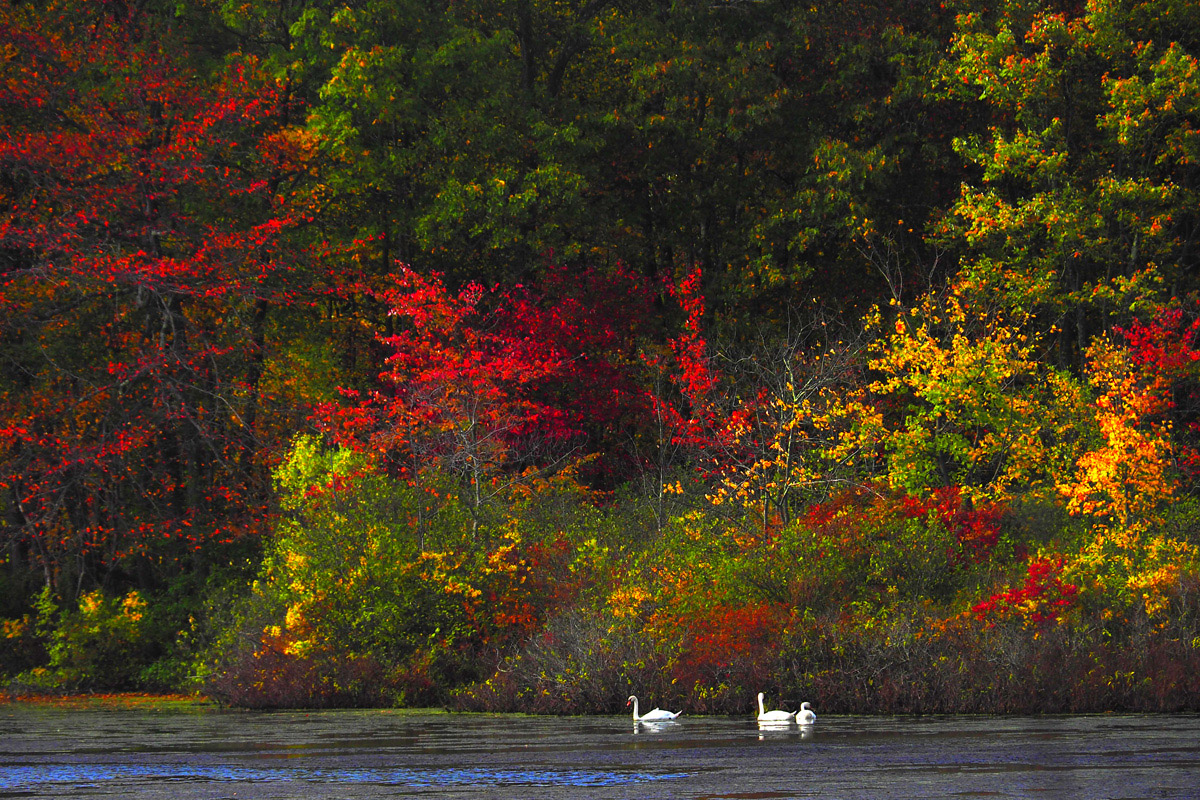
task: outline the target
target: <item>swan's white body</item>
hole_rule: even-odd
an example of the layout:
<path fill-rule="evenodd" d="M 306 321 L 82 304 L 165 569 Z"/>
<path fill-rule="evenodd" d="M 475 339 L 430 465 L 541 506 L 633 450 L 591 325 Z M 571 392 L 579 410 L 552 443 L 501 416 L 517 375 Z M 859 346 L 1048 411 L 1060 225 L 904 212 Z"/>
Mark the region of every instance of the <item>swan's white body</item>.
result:
<path fill-rule="evenodd" d="M 795 717 L 797 722 L 802 725 L 810 725 L 816 723 L 816 714 L 810 707 L 810 703 L 806 701 L 801 703 L 801 706 Z"/>
<path fill-rule="evenodd" d="M 764 702 L 764 693 L 760 692 L 758 695 L 758 706 L 759 712 L 757 718 L 758 722 L 763 723 L 771 723 L 778 724 L 791 723 L 796 720 L 796 714 L 780 710 L 765 711 Z"/>
<path fill-rule="evenodd" d="M 632 705 L 633 709 L 632 714 L 635 722 L 662 722 L 674 720 L 683 712 L 672 712 L 658 708 L 655 708 L 644 715 L 639 716 L 639 708 L 638 699 L 635 695 L 631 695 L 627 701 L 627 705 Z"/>

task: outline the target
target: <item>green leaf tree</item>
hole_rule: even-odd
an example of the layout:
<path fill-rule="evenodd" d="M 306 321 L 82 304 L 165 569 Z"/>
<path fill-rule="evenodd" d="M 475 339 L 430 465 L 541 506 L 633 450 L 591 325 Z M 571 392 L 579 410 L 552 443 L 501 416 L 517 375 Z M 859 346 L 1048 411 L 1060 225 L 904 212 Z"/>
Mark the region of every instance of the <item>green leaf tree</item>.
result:
<path fill-rule="evenodd" d="M 971 9 L 961 15 L 942 79 L 949 95 L 981 103 L 988 113 L 987 130 L 956 139 L 957 150 L 976 168 L 946 220 L 946 234 L 963 257 L 962 266 L 975 279 L 1004 294 L 1017 313 L 1037 312 L 1046 326 L 1062 319 L 1059 361 L 1078 366 L 1091 337 L 1113 323 L 1125 322 L 1140 302 L 1163 291 L 1182 292 L 1194 288 L 1197 197 L 1196 127 L 1198 122 L 1197 45 L 1200 40 L 1200 18 L 1170 0 L 1136 4 L 1101 0 L 1067 11 L 1052 3 L 1012 0 L 985 11 Z"/>

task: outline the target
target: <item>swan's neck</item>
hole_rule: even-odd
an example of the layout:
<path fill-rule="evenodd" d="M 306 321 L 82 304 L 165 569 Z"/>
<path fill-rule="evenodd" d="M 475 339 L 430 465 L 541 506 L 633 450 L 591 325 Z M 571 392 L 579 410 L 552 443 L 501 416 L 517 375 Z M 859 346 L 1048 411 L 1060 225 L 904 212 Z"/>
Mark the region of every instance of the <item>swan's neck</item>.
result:
<path fill-rule="evenodd" d="M 639 719 L 639 706 L 637 697 L 635 696 L 633 699 L 633 718 L 635 721 Z"/>
<path fill-rule="evenodd" d="M 758 696 L 758 706 L 760 715 L 765 714 L 765 708 L 764 704 L 763 695 L 760 693 Z"/>

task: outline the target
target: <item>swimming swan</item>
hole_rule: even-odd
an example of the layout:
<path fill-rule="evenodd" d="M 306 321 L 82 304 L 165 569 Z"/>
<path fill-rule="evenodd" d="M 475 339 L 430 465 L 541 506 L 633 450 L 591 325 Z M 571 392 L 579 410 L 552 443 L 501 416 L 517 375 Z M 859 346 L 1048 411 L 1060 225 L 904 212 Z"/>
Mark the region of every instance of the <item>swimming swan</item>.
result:
<path fill-rule="evenodd" d="M 764 706 L 764 692 L 758 692 L 758 706 L 759 712 L 757 718 L 758 722 L 763 723 L 774 723 L 778 724 L 795 722 L 796 718 L 795 714 L 781 710 L 774 710 L 767 712 Z"/>
<path fill-rule="evenodd" d="M 816 722 L 816 716 L 815 712 L 811 710 L 809 701 L 801 702 L 800 710 L 796 714 L 796 721 L 802 725 L 809 725 Z"/>
<path fill-rule="evenodd" d="M 632 704 L 633 710 L 633 718 L 635 722 L 660 722 L 673 720 L 680 716 L 682 712 L 672 712 L 656 708 L 648 712 L 643 716 L 639 716 L 639 710 L 638 699 L 635 695 L 631 695 L 627 701 L 627 706 Z"/>

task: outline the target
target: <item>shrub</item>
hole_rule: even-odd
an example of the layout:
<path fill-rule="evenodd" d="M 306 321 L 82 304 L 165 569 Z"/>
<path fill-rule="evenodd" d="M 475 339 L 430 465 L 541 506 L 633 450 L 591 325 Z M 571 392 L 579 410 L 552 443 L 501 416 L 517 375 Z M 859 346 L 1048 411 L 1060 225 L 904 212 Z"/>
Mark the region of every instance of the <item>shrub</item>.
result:
<path fill-rule="evenodd" d="M 567 714 L 612 713 L 622 710 L 629 694 L 638 693 L 655 697 L 658 703 L 680 702 L 685 694 L 670 682 L 668 666 L 670 654 L 659 649 L 637 624 L 623 623 L 606 611 L 577 608 L 555 615 L 541 632 L 529 638 L 521 649 L 506 659 L 489 679 L 464 687 L 455 693 L 454 706 L 463 710 Z"/>
<path fill-rule="evenodd" d="M 17 676 L 16 686 L 41 691 L 115 690 L 137 688 L 139 674 L 148 662 L 148 649 L 144 631 L 145 602 L 137 592 L 131 592 L 122 597 L 109 597 L 99 590 L 83 595 L 74 609 L 60 610 L 47 587 L 38 597 L 35 630 L 44 639 L 49 658 L 47 667 L 36 667 Z"/>

